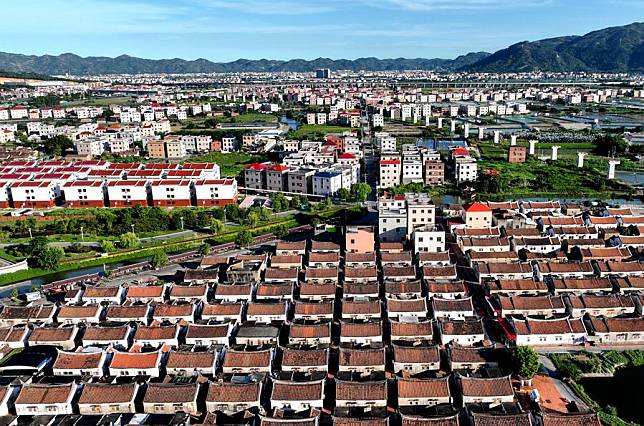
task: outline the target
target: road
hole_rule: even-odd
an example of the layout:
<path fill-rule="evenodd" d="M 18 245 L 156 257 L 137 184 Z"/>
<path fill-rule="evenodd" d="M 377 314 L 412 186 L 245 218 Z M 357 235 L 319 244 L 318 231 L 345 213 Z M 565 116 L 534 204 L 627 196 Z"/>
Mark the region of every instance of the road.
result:
<path fill-rule="evenodd" d="M 184 237 L 193 236 L 197 234 L 197 232 L 193 230 L 185 230 L 182 231 L 150 237 L 146 237 L 140 238 L 140 242 L 161 241 Z M 48 243 L 53 246 L 66 247 L 76 244 L 83 246 L 96 247 L 100 246 L 100 242 L 96 241 L 81 241 L 77 242 L 54 242 Z M 14 246 L 19 245 L 19 243 L 10 243 L 8 244 L 0 244 L 0 248 L 8 248 Z"/>

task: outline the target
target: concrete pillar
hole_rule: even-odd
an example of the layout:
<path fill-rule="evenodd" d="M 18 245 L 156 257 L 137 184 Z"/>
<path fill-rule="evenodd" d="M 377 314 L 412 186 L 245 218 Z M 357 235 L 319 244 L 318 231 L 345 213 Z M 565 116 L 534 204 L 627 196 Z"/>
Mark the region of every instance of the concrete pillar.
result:
<path fill-rule="evenodd" d="M 577 167 L 579 168 L 583 168 L 584 163 L 584 159 L 587 154 L 588 153 L 582 152 L 578 152 L 577 154 L 578 158 Z"/>
<path fill-rule="evenodd" d="M 561 147 L 559 146 L 552 146 L 551 149 L 551 159 L 552 161 L 556 161 L 558 157 L 558 149 Z"/>
<path fill-rule="evenodd" d="M 455 133 L 456 128 L 456 124 L 455 120 L 451 119 L 450 122 L 450 131 L 451 133 Z"/>
<path fill-rule="evenodd" d="M 537 140 L 530 140 L 529 143 L 529 154 L 531 155 L 535 155 L 535 147 L 538 142 Z"/>
<path fill-rule="evenodd" d="M 379 114 L 384 116 L 384 107 L 382 106 L 380 106 L 379 110 Z"/>
<path fill-rule="evenodd" d="M 494 138 L 493 140 L 495 144 L 498 144 L 500 141 L 500 131 L 496 130 L 493 132 Z"/>
<path fill-rule="evenodd" d="M 443 125 L 443 119 L 442 117 L 438 117 L 437 126 L 440 129 L 442 129 Z"/>
<path fill-rule="evenodd" d="M 620 161 L 616 160 L 609 160 L 608 163 L 608 179 L 614 179 L 615 177 L 615 171 L 616 165 L 620 165 Z"/>
<path fill-rule="evenodd" d="M 465 138 L 469 137 L 470 128 L 470 124 L 469 123 L 465 123 L 464 126 L 464 136 Z"/>
<path fill-rule="evenodd" d="M 515 146 L 517 143 L 517 135 L 513 135 L 515 134 L 511 135 L 511 140 L 510 144 L 511 146 Z"/>
<path fill-rule="evenodd" d="M 483 140 L 484 138 L 484 134 L 485 128 L 483 127 L 479 127 L 478 130 L 478 138 L 479 140 Z"/>
<path fill-rule="evenodd" d="M 428 127 L 429 127 L 430 123 L 430 116 L 425 116 L 425 126 Z"/>

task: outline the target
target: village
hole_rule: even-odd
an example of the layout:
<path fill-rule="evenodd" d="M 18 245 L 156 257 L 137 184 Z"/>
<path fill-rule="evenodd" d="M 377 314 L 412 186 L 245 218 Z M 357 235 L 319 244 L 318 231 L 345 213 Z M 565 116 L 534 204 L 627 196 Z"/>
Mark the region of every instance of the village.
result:
<path fill-rule="evenodd" d="M 620 393 L 605 391 L 628 374 L 640 377 L 644 354 L 644 208 L 641 203 L 643 126 L 641 79 L 627 74 L 578 74 L 573 85 L 566 75 L 535 73 L 486 75 L 415 72 L 357 72 L 320 69 L 313 73 L 244 73 L 201 75 L 99 75 L 42 80 L 10 80 L 0 87 L 0 291 L 0 417 L 2 424 L 137 424 L 356 425 L 620 425 L 644 421 L 631 402 L 637 391 L 631 379 Z"/>

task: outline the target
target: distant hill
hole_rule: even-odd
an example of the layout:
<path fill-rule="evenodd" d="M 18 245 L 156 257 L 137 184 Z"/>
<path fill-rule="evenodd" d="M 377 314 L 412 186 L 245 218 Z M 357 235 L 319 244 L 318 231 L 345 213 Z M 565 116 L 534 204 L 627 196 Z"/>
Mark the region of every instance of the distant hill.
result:
<path fill-rule="evenodd" d="M 635 23 L 625 26 L 613 27 L 591 32 L 583 36 L 567 36 L 541 40 L 532 42 L 522 42 L 512 45 L 463 68 L 463 70 L 496 72 L 511 71 L 551 71 L 556 72 L 579 71 L 610 72 L 625 72 L 644 71 L 644 23 Z"/>
<path fill-rule="evenodd" d="M 644 23 L 634 23 L 629 25 L 608 28 L 592 32 L 582 36 L 567 36 L 514 44 L 492 54 L 485 52 L 474 52 L 451 59 L 399 58 L 395 59 L 361 58 L 355 60 L 319 58 L 313 60 L 293 59 L 288 61 L 263 59 L 257 60 L 241 59 L 226 63 L 218 63 L 203 59 L 190 61 L 176 58 L 157 60 L 145 59 L 124 55 L 115 58 L 103 57 L 82 57 L 69 53 L 56 56 L 33 56 L 0 52 L 0 70 L 7 72 L 58 75 L 69 73 L 78 75 L 95 74 L 187 73 L 266 71 L 278 72 L 282 71 L 309 72 L 319 68 L 328 68 L 334 70 L 360 70 L 383 71 L 408 70 L 508 72 L 535 71 L 535 70 L 561 72 L 574 71 L 621 72 L 644 71 Z"/>
<path fill-rule="evenodd" d="M 0 70 L 23 73 L 43 73 L 51 75 L 58 75 L 68 73 L 79 75 L 98 74 L 182 73 L 236 72 L 253 71 L 273 71 L 311 72 L 319 68 L 329 68 L 333 70 L 369 70 L 373 71 L 396 70 L 426 70 L 449 71 L 464 67 L 476 62 L 490 54 L 486 52 L 471 53 L 452 59 L 406 59 L 402 58 L 394 59 L 362 58 L 353 60 L 320 58 L 312 60 L 295 59 L 286 61 L 261 59 L 257 60 L 241 59 L 226 63 L 217 63 L 202 59 L 191 61 L 180 59 L 151 60 L 122 55 L 115 58 L 103 57 L 82 57 L 69 53 L 59 55 L 32 56 L 0 52 Z"/>

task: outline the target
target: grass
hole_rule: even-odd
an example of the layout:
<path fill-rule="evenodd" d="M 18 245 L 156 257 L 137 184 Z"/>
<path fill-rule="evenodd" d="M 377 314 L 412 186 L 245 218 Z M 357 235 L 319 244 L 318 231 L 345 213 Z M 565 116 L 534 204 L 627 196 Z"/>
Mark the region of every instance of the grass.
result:
<path fill-rule="evenodd" d="M 253 112 L 249 112 L 247 113 L 243 113 L 233 117 L 217 117 L 217 122 L 220 123 L 277 123 L 278 117 L 274 115 L 270 114 L 265 114 Z"/>
<path fill-rule="evenodd" d="M 352 130 L 352 128 L 343 126 L 323 125 L 316 125 L 302 124 L 297 130 L 293 130 L 289 131 L 286 137 L 288 139 L 322 139 L 326 134 L 331 133 L 340 133 Z"/>
<path fill-rule="evenodd" d="M 606 180 L 606 163 L 601 160 L 587 160 L 583 169 L 576 168 L 576 160 L 561 159 L 557 161 L 545 163 L 530 157 L 524 164 L 511 164 L 504 160 L 482 160 L 479 164 L 479 170 L 495 170 L 499 172 L 495 179 L 498 184 L 494 189 L 481 188 L 481 193 L 489 196 L 503 194 L 533 194 L 537 192 L 552 193 L 559 195 L 594 196 L 599 194 L 614 193 L 629 195 L 635 190 L 631 187 L 617 180 Z"/>
<path fill-rule="evenodd" d="M 220 167 L 221 175 L 227 177 L 235 177 L 241 173 L 246 165 L 255 162 L 262 162 L 266 160 L 265 156 L 257 155 L 252 155 L 241 152 L 224 153 L 218 152 L 212 152 L 200 156 L 192 157 L 188 160 L 191 162 L 200 163 L 217 163 Z"/>

